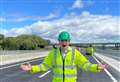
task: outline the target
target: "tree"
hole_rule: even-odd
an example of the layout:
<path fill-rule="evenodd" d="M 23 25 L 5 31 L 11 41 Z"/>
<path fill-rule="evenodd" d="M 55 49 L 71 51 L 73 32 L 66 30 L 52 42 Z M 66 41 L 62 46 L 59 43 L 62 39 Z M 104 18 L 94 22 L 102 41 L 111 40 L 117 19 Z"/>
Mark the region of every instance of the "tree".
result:
<path fill-rule="evenodd" d="M 21 36 L 13 37 L 7 37 L 2 40 L 4 40 L 3 43 L 4 49 L 9 50 L 18 50 L 16 49 L 25 50 L 32 50 L 40 48 L 37 46 L 40 45 L 48 45 L 48 41 L 47 41 L 43 39 L 39 36 L 33 35 L 19 35 Z"/>
<path fill-rule="evenodd" d="M 17 49 L 17 43 L 15 42 L 15 38 L 13 37 L 8 37 L 6 38 L 5 38 L 3 43 L 4 49 L 10 50 L 14 50 Z"/>
<path fill-rule="evenodd" d="M 4 49 L 3 48 L 3 47 L 4 35 L 2 34 L 0 34 L 0 50 Z"/>

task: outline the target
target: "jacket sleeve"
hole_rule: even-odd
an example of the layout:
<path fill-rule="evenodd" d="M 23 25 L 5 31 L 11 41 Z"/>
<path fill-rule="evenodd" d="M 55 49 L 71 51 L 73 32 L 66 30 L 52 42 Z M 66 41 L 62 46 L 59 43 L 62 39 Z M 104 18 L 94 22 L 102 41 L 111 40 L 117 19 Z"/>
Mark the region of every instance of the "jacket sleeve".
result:
<path fill-rule="evenodd" d="M 53 53 L 54 55 L 54 50 L 53 48 L 45 58 L 41 64 L 39 65 L 33 65 L 31 71 L 29 72 L 34 73 L 36 73 L 42 71 L 46 71 L 51 68 L 52 68 L 52 67 L 54 64 L 54 58 Z"/>
<path fill-rule="evenodd" d="M 79 51 L 75 49 L 75 64 L 82 69 L 87 72 L 87 71 L 96 72 L 100 72 L 100 70 L 97 70 L 97 64 L 93 64 L 88 60 L 87 59 L 84 55 L 83 57 L 83 54 L 79 52 Z"/>

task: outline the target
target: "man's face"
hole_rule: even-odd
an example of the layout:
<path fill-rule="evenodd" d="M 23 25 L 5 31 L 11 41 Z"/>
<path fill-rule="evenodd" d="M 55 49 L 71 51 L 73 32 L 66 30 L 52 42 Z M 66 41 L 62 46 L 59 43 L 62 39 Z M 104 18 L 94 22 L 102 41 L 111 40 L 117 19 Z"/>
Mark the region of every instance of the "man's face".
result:
<path fill-rule="evenodd" d="M 70 42 L 71 41 L 65 40 L 61 41 L 59 41 L 60 48 L 61 47 L 63 47 L 64 48 L 69 46 Z"/>

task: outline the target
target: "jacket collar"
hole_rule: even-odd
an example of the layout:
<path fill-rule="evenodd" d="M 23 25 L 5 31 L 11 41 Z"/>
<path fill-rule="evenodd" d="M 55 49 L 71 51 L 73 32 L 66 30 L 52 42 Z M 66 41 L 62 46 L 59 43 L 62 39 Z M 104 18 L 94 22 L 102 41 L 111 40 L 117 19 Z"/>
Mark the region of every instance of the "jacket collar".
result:
<path fill-rule="evenodd" d="M 61 51 L 67 53 L 73 49 L 69 46 L 68 45 L 68 49 L 64 51 L 63 51 L 61 47 L 60 49 Z"/>

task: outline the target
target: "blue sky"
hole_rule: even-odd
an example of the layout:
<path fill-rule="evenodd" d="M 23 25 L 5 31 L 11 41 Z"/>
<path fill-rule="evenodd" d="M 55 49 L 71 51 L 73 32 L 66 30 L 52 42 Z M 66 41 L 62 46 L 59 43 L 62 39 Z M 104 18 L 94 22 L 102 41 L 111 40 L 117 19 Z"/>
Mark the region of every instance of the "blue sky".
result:
<path fill-rule="evenodd" d="M 73 9 L 71 8 L 73 4 L 76 1 L 74 0 L 61 0 L 63 1 L 59 0 L 1 0 L 0 5 L 1 5 L 1 9 L 0 10 L 1 12 L 0 16 L 1 18 L 5 18 L 6 20 L 7 21 L 3 22 L 2 21 L 3 25 L 2 27 L 8 29 L 16 27 L 21 27 L 25 25 L 32 24 L 32 23 L 37 21 L 40 19 L 31 19 L 35 17 L 36 17 L 36 18 L 40 16 L 43 17 L 50 15 L 52 13 L 58 14 L 58 16 L 54 18 L 53 16 L 53 19 L 58 18 L 62 18 L 66 13 L 75 12 L 76 14 L 80 14 L 83 11 L 87 11 L 93 14 L 102 15 L 100 14 L 104 15 L 105 14 L 115 16 L 119 16 L 120 14 L 118 11 L 119 5 L 118 5 L 120 2 L 119 0 L 83 0 L 82 5 L 83 3 L 85 7 L 77 8 L 77 7 Z M 26 17 L 28 16 L 32 18 L 30 19 L 26 19 L 26 20 L 24 19 L 20 21 L 21 20 L 17 21 L 16 19 L 20 19 L 21 18 Z"/>
<path fill-rule="evenodd" d="M 119 20 L 120 14 L 119 9 L 120 11 L 119 3 L 120 5 L 120 0 L 1 0 L 0 3 L 0 28 L 5 31 L 5 35 L 9 35 L 8 33 L 10 32 L 12 36 L 16 34 L 17 33 L 13 33 L 14 31 L 12 30 L 18 30 L 26 28 L 30 28 L 31 27 L 35 24 L 38 23 L 43 24 L 46 22 L 48 23 L 58 21 L 65 20 L 64 22 L 68 21 L 67 18 L 68 16 L 68 18 L 73 17 L 74 19 L 77 15 L 79 17 L 81 16 L 85 17 L 87 21 L 86 14 L 88 17 L 89 18 L 93 16 L 94 16 L 97 18 L 98 15 L 99 19 L 102 15 L 104 19 L 105 18 L 108 17 L 107 21 L 108 20 L 112 20 L 111 21 L 114 19 L 117 20 Z M 47 32 L 48 28 L 47 27 L 45 31 Z M 23 30 L 20 34 L 24 33 Z M 112 19 L 110 19 L 109 18 L 110 15 Z M 115 29 L 119 29 L 119 27 Z M 60 30 L 58 32 L 62 30 L 60 28 Z M 35 33 L 38 34 L 39 32 Z M 115 24 L 117 24 L 116 21 Z M 91 20 L 93 21 L 92 18 Z M 65 26 L 64 28 L 66 29 Z M 49 36 L 44 36 L 47 37 Z M 42 33 L 41 31 L 40 33 Z"/>

